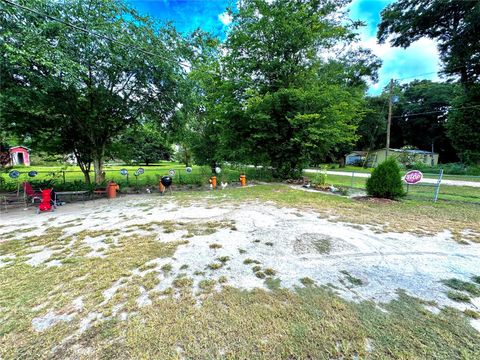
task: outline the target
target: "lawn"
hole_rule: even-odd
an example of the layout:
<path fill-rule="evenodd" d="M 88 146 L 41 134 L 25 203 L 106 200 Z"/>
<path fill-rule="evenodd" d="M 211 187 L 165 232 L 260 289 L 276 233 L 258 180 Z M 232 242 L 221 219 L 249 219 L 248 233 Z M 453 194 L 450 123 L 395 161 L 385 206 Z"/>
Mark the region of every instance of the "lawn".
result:
<path fill-rule="evenodd" d="M 480 208 L 471 204 L 431 203 L 412 201 L 376 203 L 296 190 L 284 185 L 263 185 L 206 192 L 175 192 L 173 196 L 143 195 L 66 205 L 53 213 L 35 216 L 22 210 L 14 210 L 0 218 L 0 358 L 5 359 L 42 358 L 75 359 L 266 358 L 270 359 L 389 358 L 473 359 L 480 353 L 479 312 Z"/>
<path fill-rule="evenodd" d="M 480 204 L 480 187 L 445 185 L 441 183 L 438 200 L 441 201 L 469 202 L 471 203 Z M 365 190 L 367 178 L 362 177 L 334 175 L 328 174 L 326 183 L 339 187 Z M 405 183 L 404 187 L 407 192 L 407 198 L 411 199 L 428 201 L 432 201 L 434 197 L 435 185 L 433 184 L 426 184 L 407 187 Z M 314 174 L 308 173 L 307 176 L 314 179 Z"/>
<path fill-rule="evenodd" d="M 162 176 L 169 175 L 169 170 L 174 170 L 175 174 L 173 178 L 175 184 L 180 184 L 203 185 L 208 184 L 209 177 L 211 176 L 211 168 L 203 166 L 192 166 L 192 172 L 188 174 L 184 164 L 173 162 L 161 162 L 150 166 L 138 165 L 133 166 L 121 165 L 106 165 L 104 168 L 106 181 L 114 181 L 118 183 L 123 187 L 148 186 L 156 186 Z M 20 171 L 21 176 L 17 179 L 11 179 L 7 173 L 0 173 L 0 191 L 2 188 L 2 181 L 4 189 L 11 190 L 16 189 L 19 183 L 25 181 L 29 181 L 38 187 L 46 186 L 46 183 L 54 184 L 57 190 L 68 189 L 66 190 L 74 189 L 79 190 L 85 188 L 84 180 L 84 176 L 79 167 L 75 166 L 32 166 L 28 167 L 18 166 L 13 169 Z M 248 167 L 227 167 L 221 168 L 221 173 L 217 174 L 218 182 L 224 181 L 227 182 L 238 181 L 240 174 L 244 172 L 249 180 L 267 180 L 271 178 L 270 171 Z M 136 178 L 135 173 L 138 168 L 144 169 L 144 173 Z M 33 178 L 28 176 L 29 171 L 35 171 L 39 174 Z M 128 169 L 128 177 L 121 174 L 120 169 Z M 93 170 L 90 172 L 92 181 L 94 177 Z"/>

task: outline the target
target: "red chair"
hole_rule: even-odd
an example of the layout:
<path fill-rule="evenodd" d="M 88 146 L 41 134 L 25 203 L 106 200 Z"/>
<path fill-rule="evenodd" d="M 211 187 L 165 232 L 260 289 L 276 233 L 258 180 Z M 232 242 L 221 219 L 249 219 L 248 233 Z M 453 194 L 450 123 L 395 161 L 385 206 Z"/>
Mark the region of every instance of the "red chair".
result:
<path fill-rule="evenodd" d="M 54 211 L 55 206 L 52 206 L 52 199 L 51 194 L 53 189 L 47 189 L 41 191 L 41 195 L 42 197 L 41 202 L 37 210 L 37 214 L 40 212 L 50 211 Z"/>
<path fill-rule="evenodd" d="M 24 182 L 23 185 L 24 197 L 25 195 L 26 200 L 31 200 L 32 203 L 34 203 L 36 199 L 41 201 L 42 197 L 42 193 L 40 191 L 36 191 L 34 190 L 29 182 Z"/>

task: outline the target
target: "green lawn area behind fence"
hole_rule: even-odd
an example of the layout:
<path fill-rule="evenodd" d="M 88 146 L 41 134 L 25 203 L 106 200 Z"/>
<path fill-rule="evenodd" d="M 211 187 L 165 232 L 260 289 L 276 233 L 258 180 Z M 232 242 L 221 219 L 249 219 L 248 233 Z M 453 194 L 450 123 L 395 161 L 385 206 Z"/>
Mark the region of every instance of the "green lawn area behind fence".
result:
<path fill-rule="evenodd" d="M 169 174 L 169 170 L 175 170 L 173 180 L 175 185 L 208 185 L 211 174 L 211 168 L 204 166 L 192 166 L 192 173 L 187 173 L 186 168 L 183 164 L 172 162 L 164 162 L 148 166 L 137 166 L 113 165 L 104 167 L 106 181 L 114 181 L 119 184 L 121 188 L 134 187 L 157 186 L 161 177 Z M 11 179 L 7 173 L 0 173 L 0 191 L 12 191 L 17 189 L 18 185 L 25 181 L 31 182 L 34 187 L 41 188 L 52 186 L 57 190 L 82 190 L 91 188 L 95 185 L 86 186 L 84 176 L 79 167 L 75 166 L 31 166 L 13 168 L 21 173 L 18 179 Z M 247 180 L 272 181 L 271 171 L 266 169 L 246 167 L 229 167 L 225 166 L 217 176 L 217 183 L 226 182 L 230 183 L 239 181 L 239 176 L 243 173 L 247 176 Z M 144 168 L 144 173 L 136 177 L 135 173 L 138 168 Z M 120 169 L 128 169 L 128 177 L 121 174 Z M 37 176 L 29 177 L 28 172 L 36 170 Z M 94 174 L 91 170 L 90 175 L 93 183 Z"/>

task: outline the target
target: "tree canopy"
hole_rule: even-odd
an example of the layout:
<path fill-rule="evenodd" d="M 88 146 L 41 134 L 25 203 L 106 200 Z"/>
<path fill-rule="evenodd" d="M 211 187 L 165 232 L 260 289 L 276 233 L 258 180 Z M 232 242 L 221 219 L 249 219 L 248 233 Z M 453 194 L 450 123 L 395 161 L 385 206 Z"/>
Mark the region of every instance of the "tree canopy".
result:
<path fill-rule="evenodd" d="M 179 101 L 178 84 L 182 77 L 183 70 L 179 61 L 183 50 L 182 40 L 172 27 L 156 24 L 150 19 L 139 15 L 123 1 L 89 1 L 71 0 L 68 5 L 48 0 L 23 2 L 49 17 L 5 5 L 0 20 L 3 31 L 2 54 L 2 84 L 1 107 L 2 117 L 9 118 L 9 129 L 28 139 L 43 149 L 60 152 L 74 152 L 88 182 L 89 164 L 94 163 L 97 183 L 102 181 L 102 166 L 106 148 L 124 129 L 146 117 L 152 118 L 159 122 L 167 122 L 172 119 Z"/>
<path fill-rule="evenodd" d="M 400 0 L 386 7 L 382 12 L 377 36 L 380 42 L 390 41 L 393 46 L 407 47 L 415 41 L 423 37 L 427 37 L 436 40 L 444 68 L 443 72 L 453 78 L 458 77 L 464 89 L 452 103 L 452 107 L 447 122 L 448 134 L 458 155 L 463 161 L 472 163 L 480 162 L 480 145 L 478 141 L 479 135 L 478 131 L 480 108 L 480 43 L 479 39 L 480 27 L 480 0 L 463 1 L 449 0 Z"/>
<path fill-rule="evenodd" d="M 381 43 L 388 41 L 394 46 L 406 48 L 416 41 L 423 37 L 427 37 L 436 40 L 444 68 L 444 72 L 449 75 L 458 75 L 462 84 L 472 84 L 480 79 L 480 42 L 478 36 L 480 32 L 480 0 L 459 1 L 455 0 L 398 0 L 385 8 L 382 12 L 377 36 Z"/>
<path fill-rule="evenodd" d="M 342 145 L 354 143 L 356 127 L 364 112 L 363 96 L 366 89 L 365 79 L 375 75 L 380 62 L 367 51 L 355 46 L 355 31 L 360 24 L 355 22 L 348 26 L 341 8 L 348 2 L 281 0 L 271 3 L 264 0 L 249 0 L 242 2 L 237 10 L 231 12 L 233 23 L 225 43 L 222 63 L 224 90 L 218 118 L 223 135 L 222 139 L 226 156 L 240 162 L 273 167 L 279 177 L 297 176 L 308 162 L 326 158 Z M 341 53 L 337 47 L 342 44 L 349 45 L 350 51 Z"/>

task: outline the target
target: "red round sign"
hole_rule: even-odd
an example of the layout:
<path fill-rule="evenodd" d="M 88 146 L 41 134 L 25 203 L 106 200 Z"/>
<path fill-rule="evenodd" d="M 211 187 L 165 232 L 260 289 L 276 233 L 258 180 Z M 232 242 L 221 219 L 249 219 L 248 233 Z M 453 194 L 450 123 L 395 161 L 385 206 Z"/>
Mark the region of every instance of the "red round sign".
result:
<path fill-rule="evenodd" d="M 423 177 L 423 175 L 420 171 L 416 170 L 412 170 L 408 172 L 407 172 L 404 177 L 404 181 L 408 184 L 415 184 L 421 181 Z"/>

